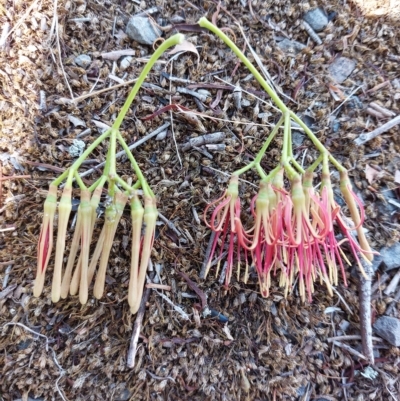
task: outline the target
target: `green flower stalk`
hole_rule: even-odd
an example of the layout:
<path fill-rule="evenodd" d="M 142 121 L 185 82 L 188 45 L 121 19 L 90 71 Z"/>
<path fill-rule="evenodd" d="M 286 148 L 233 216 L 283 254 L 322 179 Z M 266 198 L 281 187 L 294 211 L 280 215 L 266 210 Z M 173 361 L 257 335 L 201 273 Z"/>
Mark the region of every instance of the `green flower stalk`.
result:
<path fill-rule="evenodd" d="M 93 291 L 96 298 L 101 298 L 104 290 L 106 271 L 115 233 L 128 199 L 133 196 L 135 206 L 138 202 L 137 189 L 142 188 L 145 207 L 143 218 L 145 226 L 143 238 L 138 241 L 138 234 L 143 229 L 138 213 L 133 213 L 133 234 L 135 255 L 132 262 L 136 283 L 130 287 L 130 304 L 132 311 L 136 311 L 143 289 L 144 279 L 153 244 L 157 211 L 155 197 L 138 164 L 120 132 L 121 125 L 134 99 L 150 70 L 161 55 L 169 48 L 182 42 L 184 38 L 182 34 L 176 34 L 162 43 L 152 56 L 142 71 L 111 128 L 107 130 L 91 143 L 79 158 L 63 173 L 51 183 L 44 207 L 44 216 L 38 246 L 38 262 L 37 273 L 33 291 L 35 296 L 40 296 L 43 290 L 45 274 L 51 255 L 53 243 L 53 221 L 58 210 L 58 228 L 51 297 L 53 302 L 58 302 L 60 298 L 66 298 L 69 291 L 72 296 L 79 292 L 80 303 L 86 304 L 89 294 L 89 288 L 95 273 L 97 264 L 100 260 Z M 91 187 L 87 188 L 80 177 L 78 171 L 85 159 L 101 144 L 109 144 L 105 167 L 102 175 Z M 73 184 L 74 178 L 81 191 L 81 201 L 78 211 L 77 222 L 65 271 L 63 271 L 63 264 L 69 219 L 71 213 Z M 105 223 L 93 254 L 90 259 L 90 248 L 96 221 L 97 210 L 105 185 L 107 189 L 107 197 L 109 204 L 106 208 Z M 133 185 L 124 181 L 118 174 L 116 164 L 116 154 L 118 145 L 124 149 L 133 169 L 136 179 Z M 66 182 L 57 210 L 57 189 L 64 180 Z M 74 271 L 75 259 L 79 255 Z"/>

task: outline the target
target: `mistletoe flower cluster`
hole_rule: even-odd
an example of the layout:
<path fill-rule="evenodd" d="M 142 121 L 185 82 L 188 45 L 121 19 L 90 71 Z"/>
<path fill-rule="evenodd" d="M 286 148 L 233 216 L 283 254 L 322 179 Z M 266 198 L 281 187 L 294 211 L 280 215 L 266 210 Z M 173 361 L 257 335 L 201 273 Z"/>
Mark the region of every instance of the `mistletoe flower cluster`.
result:
<path fill-rule="evenodd" d="M 153 244 L 156 222 L 158 214 L 155 197 L 128 146 L 120 133 L 119 129 L 130 106 L 149 71 L 160 56 L 170 47 L 182 42 L 184 35 L 178 34 L 168 39 L 157 49 L 143 70 L 114 123 L 112 127 L 97 138 L 75 162 L 68 169 L 51 183 L 44 206 L 44 215 L 38 245 L 37 272 L 33 292 L 36 297 L 41 295 L 45 282 L 45 274 L 51 258 L 54 239 L 53 227 L 56 215 L 58 212 L 58 223 L 52 285 L 52 301 L 57 302 L 69 294 L 74 295 L 79 294 L 79 300 L 83 305 L 87 302 L 91 284 L 94 278 L 93 294 L 98 300 L 103 296 L 108 263 L 116 231 L 126 205 L 130 203 L 132 227 L 131 258 L 130 278 L 127 298 L 132 313 L 136 313 L 140 306 L 147 269 Z M 88 188 L 79 175 L 78 170 L 84 161 L 94 149 L 108 139 L 109 147 L 103 175 Z M 77 214 L 77 220 L 67 262 L 64 267 L 67 231 L 72 209 L 72 196 L 74 179 L 80 190 L 80 202 Z M 133 185 L 125 181 L 117 174 L 116 165 L 117 142 L 121 145 L 131 163 L 137 180 Z M 98 238 L 94 238 L 95 227 L 97 218 L 97 210 L 104 191 L 105 217 L 103 227 Z M 57 196 L 58 188 L 64 180 L 66 182 L 57 206 Z M 96 242 L 93 252 L 90 253 L 92 242 Z M 139 197 L 140 188 L 143 195 L 142 201 Z"/>
<path fill-rule="evenodd" d="M 241 265 L 246 264 L 243 281 L 247 282 L 248 272 L 248 256 L 257 271 L 261 295 L 266 298 L 269 294 L 272 277 L 278 276 L 279 285 L 284 288 L 285 296 L 293 288 L 294 282 L 298 280 L 299 292 L 302 299 L 311 301 L 311 296 L 314 291 L 314 282 L 318 280 L 325 285 L 332 296 L 332 285 L 337 285 L 339 270 L 346 285 L 344 262 L 349 263 L 343 244 L 347 244 L 363 275 L 365 275 L 360 258 L 364 258 L 368 263 L 372 258 L 372 253 L 362 229 L 364 218 L 364 210 L 361 202 L 354 193 L 346 170 L 323 147 L 321 155 L 312 166 L 305 170 L 294 160 L 291 149 L 290 114 L 287 113 L 277 124 L 253 162 L 232 175 L 228 188 L 222 197 L 208 205 L 206 209 L 206 223 L 215 233 L 207 266 L 206 275 L 213 264 L 217 264 L 217 275 L 221 261 L 226 259 L 224 264 L 225 286 L 229 285 L 232 273 L 236 268 L 238 281 L 241 275 Z M 261 178 L 257 195 L 252 199 L 250 207 L 252 219 L 251 227 L 245 231 L 244 226 L 248 226 L 248 219 L 242 224 L 241 205 L 239 194 L 239 176 L 251 168 L 256 168 Z M 278 166 L 267 175 L 259 164 L 270 143 L 283 124 L 284 136 L 281 160 Z M 340 171 L 340 188 L 350 214 L 352 222 L 345 216 L 334 198 L 329 168 L 330 160 Z M 318 191 L 314 186 L 314 170 L 322 164 L 322 177 Z M 342 239 L 338 240 L 338 231 L 342 232 Z M 358 242 L 353 234 L 357 231 Z"/>
<path fill-rule="evenodd" d="M 304 299 L 311 299 L 316 279 L 324 283 L 331 294 L 333 285 L 337 285 L 339 269 L 345 282 L 344 262 L 349 262 L 346 256 L 345 243 L 356 261 L 363 275 L 366 276 L 361 261 L 372 262 L 373 256 L 362 227 L 364 219 L 364 210 L 362 204 L 353 191 L 346 169 L 333 157 L 308 127 L 279 97 L 240 49 L 218 28 L 202 17 L 198 24 L 203 28 L 207 28 L 225 42 L 253 75 L 281 112 L 282 116 L 268 137 L 254 160 L 248 165 L 233 173 L 227 190 L 224 195 L 206 208 L 205 221 L 214 233 L 206 273 L 216 263 L 218 272 L 220 264 L 224 261 L 225 286 L 229 285 L 233 272 L 236 268 L 238 280 L 240 276 L 242 261 L 246 264 L 244 278 L 245 283 L 248 277 L 248 258 L 257 270 L 261 294 L 266 298 L 269 294 L 272 276 L 279 276 L 279 286 L 284 287 L 285 295 L 291 290 L 298 278 L 300 296 Z M 239 176 L 251 169 L 255 169 L 260 177 L 259 190 L 251 203 L 252 223 L 245 231 L 242 221 L 241 208 L 238 184 Z M 301 127 L 319 153 L 317 160 L 306 170 L 295 161 L 292 150 L 291 126 L 292 121 Z M 280 163 L 267 175 L 261 165 L 261 161 L 271 142 L 283 127 L 283 143 Z M 340 172 L 340 189 L 347 206 L 351 220 L 346 217 L 334 199 L 329 168 L 330 163 Z M 313 185 L 314 172 L 322 163 L 322 175 L 318 191 Z M 342 232 L 342 239 L 338 239 L 338 231 Z"/>

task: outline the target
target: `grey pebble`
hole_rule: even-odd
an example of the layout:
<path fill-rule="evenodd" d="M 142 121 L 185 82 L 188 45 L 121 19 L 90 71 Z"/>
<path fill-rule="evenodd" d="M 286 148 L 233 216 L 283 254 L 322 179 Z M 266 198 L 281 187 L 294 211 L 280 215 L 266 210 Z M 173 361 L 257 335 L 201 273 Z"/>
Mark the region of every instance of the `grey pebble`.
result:
<path fill-rule="evenodd" d="M 352 73 L 356 66 L 356 62 L 353 60 L 346 57 L 340 57 L 333 61 L 333 63 L 327 68 L 330 74 L 336 83 L 341 83 L 345 81 Z"/>
<path fill-rule="evenodd" d="M 91 57 L 85 54 L 81 54 L 74 59 L 75 64 L 81 67 L 86 69 L 91 63 L 92 62 Z"/>
<path fill-rule="evenodd" d="M 134 16 L 129 19 L 126 29 L 126 33 L 130 39 L 134 40 L 142 44 L 151 45 L 155 42 L 154 41 L 160 37 L 162 32 L 159 28 L 152 24 L 149 18 L 141 16 Z"/>
<path fill-rule="evenodd" d="M 328 22 L 328 17 L 324 10 L 321 8 L 314 8 L 316 9 L 309 10 L 303 17 L 304 21 L 305 21 L 317 32 L 322 31 L 327 25 L 329 21 Z"/>
<path fill-rule="evenodd" d="M 303 50 L 307 46 L 299 42 L 285 38 L 277 44 L 279 48 L 285 52 L 289 53 L 296 54 Z"/>
<path fill-rule="evenodd" d="M 400 267 L 400 243 L 398 242 L 393 245 L 394 246 L 389 247 L 385 247 L 380 250 L 381 257 L 385 267 L 384 270 L 387 271 L 398 268 Z"/>
<path fill-rule="evenodd" d="M 397 347 L 400 346 L 400 320 L 395 318 L 386 316 L 382 316 L 374 323 L 373 327 L 376 333 L 381 337 L 386 340 L 391 344 Z"/>

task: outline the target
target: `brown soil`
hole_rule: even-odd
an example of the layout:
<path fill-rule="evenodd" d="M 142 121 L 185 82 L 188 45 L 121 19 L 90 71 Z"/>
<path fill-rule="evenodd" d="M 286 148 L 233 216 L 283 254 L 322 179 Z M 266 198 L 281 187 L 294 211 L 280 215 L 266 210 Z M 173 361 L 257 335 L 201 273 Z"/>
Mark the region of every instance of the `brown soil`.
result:
<path fill-rule="evenodd" d="M 129 211 L 124 214 L 111 255 L 104 298 L 81 307 L 76 296 L 52 305 L 50 298 L 51 263 L 44 293 L 39 299 L 31 296 L 36 267 L 36 248 L 48 183 L 73 161 L 67 150 L 76 136 L 88 128 L 92 131 L 81 139 L 89 144 L 101 132 L 95 121 L 110 125 L 129 92 L 129 85 L 88 97 L 76 104 L 68 104 L 62 99 L 81 96 L 117 84 L 110 74 L 128 81 L 136 78 L 153 49 L 126 38 L 123 34 L 128 17 L 157 4 L 160 12 L 151 16 L 165 27 L 166 37 L 177 31 L 170 24 L 194 24 L 205 14 L 210 20 L 218 8 L 216 2 L 163 1 L 158 2 L 120 1 L 60 2 L 55 14 L 51 2 L 32 1 L 30 8 L 25 2 L 6 0 L 0 8 L 2 26 L 8 21 L 13 29 L 0 54 L 1 190 L 1 228 L 11 229 L 0 233 L 0 400 L 32 399 L 57 400 L 395 400 L 400 398 L 399 366 L 400 350 L 383 341 L 374 343 L 376 352 L 375 378 L 367 378 L 363 360 L 327 340 L 338 335 L 359 335 L 357 277 L 348 273 L 349 286 L 338 285 L 333 299 L 328 296 L 324 287 L 317 284 L 312 304 L 301 304 L 296 286 L 286 300 L 275 279 L 270 298 L 261 299 L 254 271 L 247 286 L 234 279 L 228 291 L 222 289 L 212 272 L 204 282 L 199 276 L 210 234 L 204 223 L 195 221 L 194 210 L 201 217 L 206 203 L 222 194 L 228 175 L 252 159 L 277 116 L 273 106 L 256 101 L 253 94 L 268 100 L 256 82 L 223 44 L 209 33 L 183 31 L 198 48 L 200 57 L 186 52 L 172 63 L 172 76 L 215 85 L 208 89 L 215 100 L 220 78 L 247 89 L 248 106 L 236 111 L 231 90 L 224 90 L 216 112 L 207 105 L 205 113 L 224 120 L 201 119 L 207 133 L 224 131 L 226 149 L 209 157 L 194 150 L 182 151 L 182 145 L 202 132 L 177 112 L 172 113 L 174 128 L 163 141 L 149 140 L 133 152 L 157 196 L 160 211 L 181 232 L 180 236 L 161 222 L 152 254 L 153 265 L 161 265 L 161 281 L 173 289 L 164 293 L 191 317 L 188 322 L 152 289 L 148 302 L 133 370 L 126 367 L 126 358 L 135 317 L 130 314 L 126 299 L 130 258 L 127 243 L 131 230 Z M 399 115 L 399 88 L 392 83 L 399 75 L 399 21 L 385 16 L 367 17 L 350 2 L 330 0 L 326 11 L 338 13 L 321 35 L 324 44 L 316 47 L 301 26 L 301 16 L 317 2 L 265 1 L 260 2 L 226 1 L 219 10 L 218 22 L 242 49 L 245 43 L 235 20 L 239 20 L 249 41 L 276 83 L 288 97 L 296 98 L 288 105 L 301 116 L 307 115 L 318 137 L 348 169 L 367 210 L 366 228 L 373 248 L 378 249 L 399 239 L 399 210 L 386 204 L 385 191 L 396 188 L 395 172 L 400 169 L 398 127 L 357 148 L 352 140 L 386 122 L 366 113 L 369 102 L 376 102 Z M 171 73 L 171 64 L 159 63 L 145 81 L 159 87 L 143 87 L 124 123 L 122 133 L 129 144 L 172 119 L 167 112 L 145 122 L 141 119 L 171 101 L 197 111 L 197 105 L 191 95 L 178 94 L 176 88 L 188 85 L 167 80 L 161 73 Z M 195 294 L 178 272 L 185 272 L 207 295 L 209 307 L 229 318 L 227 326 L 217 318 L 199 316 L 196 297 L 188 298 L 184 294 Z M 357 61 L 356 70 L 339 86 L 330 79 L 326 68 L 339 54 Z M 129 48 L 135 51 L 132 63 L 124 72 L 116 62 L 102 58 L 102 53 Z M 309 45 L 295 57 L 282 52 L 275 42 L 285 36 Z M 253 172 L 244 175 L 240 190 L 243 201 L 247 204 L 256 191 L 257 177 Z M 392 299 L 377 290 L 372 304 L 374 319 L 383 314 Z M 278 162 L 280 142 L 277 138 L 262 165 L 267 171 Z M 307 139 L 294 152 L 310 163 L 316 154 Z M 105 156 L 105 146 L 96 151 L 82 170 L 97 165 Z M 93 62 L 87 70 L 73 64 L 75 56 L 89 54 Z M 129 164 L 121 159 L 118 172 L 126 178 L 131 174 Z M 366 182 L 366 164 L 378 171 L 372 183 Z M 342 342 L 361 352 L 360 340 L 346 339 Z M 356 88 L 355 96 L 331 114 Z M 70 116 L 80 119 L 84 126 L 74 124 Z M 31 178 L 11 179 L 15 175 L 27 175 Z M 93 174 L 86 178 L 91 182 L 99 175 Z M 342 99 L 335 101 L 332 90 Z M 56 18 L 59 27 L 51 30 Z"/>

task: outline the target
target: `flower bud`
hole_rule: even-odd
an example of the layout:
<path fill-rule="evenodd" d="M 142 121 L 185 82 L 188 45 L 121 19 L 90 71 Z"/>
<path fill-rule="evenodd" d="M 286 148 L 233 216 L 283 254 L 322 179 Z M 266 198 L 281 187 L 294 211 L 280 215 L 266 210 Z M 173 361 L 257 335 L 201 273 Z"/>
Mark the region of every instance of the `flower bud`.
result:
<path fill-rule="evenodd" d="M 61 292 L 61 287 L 62 269 L 65 246 L 66 235 L 69 218 L 72 207 L 71 197 L 72 195 L 72 186 L 67 184 L 64 188 L 58 208 L 58 229 L 56 247 L 56 251 L 54 269 L 53 275 L 52 292 L 52 302 L 58 302 L 60 298 Z"/>
<path fill-rule="evenodd" d="M 138 302 L 137 298 L 138 290 L 139 267 L 140 253 L 142 234 L 141 236 L 144 211 L 143 207 L 136 192 L 135 193 L 131 201 L 131 209 L 132 231 L 131 261 L 130 274 L 129 288 L 128 293 L 128 303 L 132 309 Z"/>
<path fill-rule="evenodd" d="M 143 217 L 144 229 L 144 233 L 142 245 L 142 252 L 141 257 L 138 277 L 137 282 L 137 287 L 136 301 L 131 308 L 131 313 L 134 314 L 138 311 L 140 304 L 143 292 L 144 283 L 149 262 L 154 239 L 156 223 L 158 215 L 158 212 L 156 206 L 155 198 L 151 196 L 144 196 L 144 213 Z"/>
<path fill-rule="evenodd" d="M 57 206 L 57 187 L 51 184 L 44 205 L 44 210 L 43 221 L 38 243 L 38 255 L 37 272 L 33 290 L 34 297 L 39 297 L 43 290 L 45 274 L 50 257 L 53 245 L 53 226 L 54 218 Z"/>

